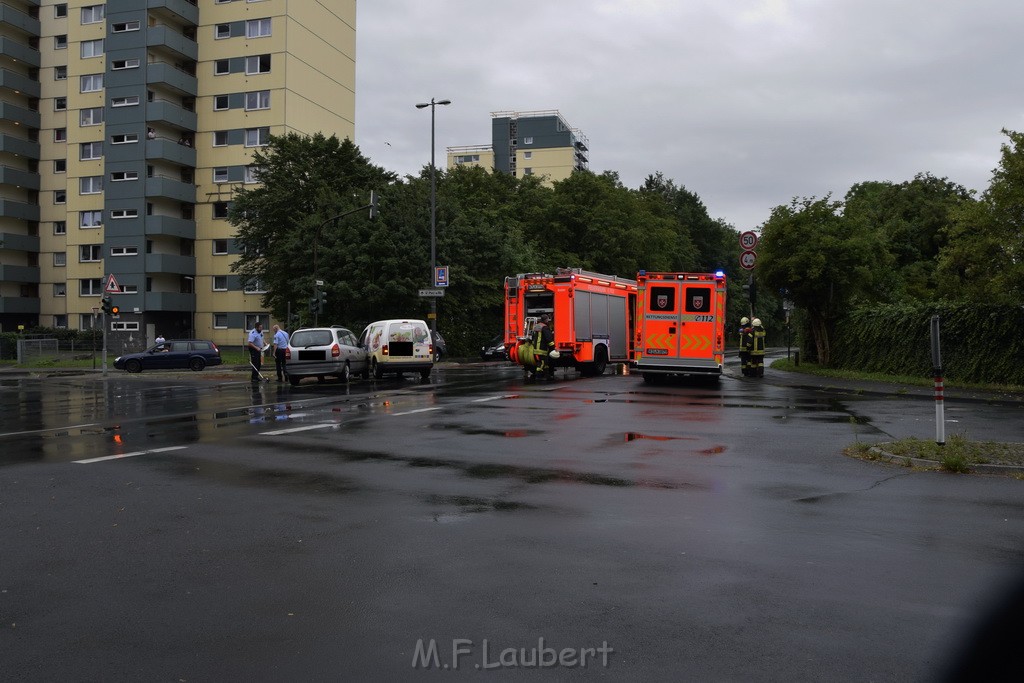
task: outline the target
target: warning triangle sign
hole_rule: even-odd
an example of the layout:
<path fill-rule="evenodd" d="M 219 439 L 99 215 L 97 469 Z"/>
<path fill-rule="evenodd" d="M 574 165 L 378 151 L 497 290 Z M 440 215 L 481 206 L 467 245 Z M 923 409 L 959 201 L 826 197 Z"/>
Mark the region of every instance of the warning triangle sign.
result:
<path fill-rule="evenodd" d="M 122 291 L 114 275 L 109 273 L 108 277 L 107 282 L 105 289 L 104 288 L 105 293 L 121 293 Z"/>

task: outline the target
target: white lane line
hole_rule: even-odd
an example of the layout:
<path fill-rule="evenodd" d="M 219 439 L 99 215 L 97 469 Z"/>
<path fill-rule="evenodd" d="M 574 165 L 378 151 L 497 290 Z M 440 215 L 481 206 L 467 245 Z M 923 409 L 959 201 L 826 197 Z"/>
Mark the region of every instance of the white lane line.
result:
<path fill-rule="evenodd" d="M 425 408 L 407 411 L 401 412 L 391 413 L 392 416 L 400 416 L 421 413 L 441 410 L 443 409 L 442 405 L 437 407 Z"/>
<path fill-rule="evenodd" d="M 329 423 L 324 423 L 271 431 L 261 432 L 261 435 L 281 435 L 320 429 L 330 428 L 338 426 L 340 423 L 331 422 Z"/>
<path fill-rule="evenodd" d="M 148 454 L 165 452 L 177 450 L 186 449 L 186 446 L 178 446 L 174 447 L 167 447 L 142 451 L 100 457 L 89 459 L 77 460 L 73 463 L 82 464 L 89 464 L 104 461 L 131 457 Z"/>
<path fill-rule="evenodd" d="M 57 431 L 63 431 L 95 426 L 100 423 L 88 423 L 86 424 L 74 425 L 63 427 L 48 428 L 44 429 L 22 431 L 18 432 L 0 433 L 0 437 L 34 434 Z"/>
<path fill-rule="evenodd" d="M 473 400 L 471 403 L 479 403 L 492 401 L 507 398 L 507 395 L 494 395 L 496 396 L 491 396 Z"/>

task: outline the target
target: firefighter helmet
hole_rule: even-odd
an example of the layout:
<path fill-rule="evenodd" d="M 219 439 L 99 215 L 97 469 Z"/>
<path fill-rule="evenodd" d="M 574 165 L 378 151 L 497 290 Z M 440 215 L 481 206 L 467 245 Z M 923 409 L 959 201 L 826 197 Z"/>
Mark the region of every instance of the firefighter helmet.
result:
<path fill-rule="evenodd" d="M 740 321 L 741 326 L 742 325 L 745 325 L 749 323 L 749 318 L 745 317 L 742 317 Z"/>
<path fill-rule="evenodd" d="M 754 318 L 751 324 L 755 327 L 760 327 L 762 324 L 759 318 Z"/>
<path fill-rule="evenodd" d="M 548 354 L 548 358 L 555 360 L 559 358 L 560 357 L 560 353 L 556 350 L 551 350 Z"/>
<path fill-rule="evenodd" d="M 551 317 L 549 314 L 545 313 L 540 316 L 540 322 L 547 323 L 551 322 Z"/>

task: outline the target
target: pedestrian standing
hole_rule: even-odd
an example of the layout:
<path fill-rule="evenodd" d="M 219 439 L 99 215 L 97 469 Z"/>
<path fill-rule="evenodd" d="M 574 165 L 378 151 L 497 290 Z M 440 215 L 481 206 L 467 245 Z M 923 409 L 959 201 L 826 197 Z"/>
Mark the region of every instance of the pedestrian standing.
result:
<path fill-rule="evenodd" d="M 162 334 L 158 334 L 155 340 L 155 344 L 164 344 L 166 340 L 165 339 Z"/>
<path fill-rule="evenodd" d="M 287 380 L 288 376 L 286 368 L 286 351 L 289 343 L 290 337 L 288 333 L 278 325 L 274 325 L 272 329 L 273 333 L 273 353 L 275 360 L 276 373 L 278 382 L 283 382 Z"/>
<path fill-rule="evenodd" d="M 252 367 L 251 378 L 251 382 L 259 382 L 262 378 L 260 371 L 265 344 L 264 343 L 262 323 L 257 321 L 252 329 L 248 334 L 247 346 Z"/>
<path fill-rule="evenodd" d="M 750 359 L 750 355 L 746 340 L 746 334 L 750 320 L 745 316 L 740 319 L 739 336 L 739 355 L 741 371 L 744 375 L 748 375 L 748 368 Z"/>
<path fill-rule="evenodd" d="M 764 372 L 765 342 L 766 332 L 762 325 L 760 319 L 756 318 L 751 321 L 751 337 L 753 341 L 751 352 L 751 362 L 752 376 L 760 377 L 764 377 Z"/>

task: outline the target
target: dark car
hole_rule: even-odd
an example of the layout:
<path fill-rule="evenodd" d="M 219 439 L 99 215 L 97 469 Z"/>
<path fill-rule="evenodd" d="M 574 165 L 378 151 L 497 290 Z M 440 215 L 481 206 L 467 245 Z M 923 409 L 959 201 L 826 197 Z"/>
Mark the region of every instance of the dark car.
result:
<path fill-rule="evenodd" d="M 207 366 L 221 365 L 222 361 L 219 349 L 211 340 L 167 340 L 142 352 L 122 355 L 114 360 L 114 367 L 132 373 L 137 373 L 143 370 L 176 369 L 188 369 L 201 372 Z"/>
<path fill-rule="evenodd" d="M 434 354 L 434 362 L 438 362 L 447 356 L 447 350 L 446 343 L 441 333 L 437 331 L 432 331 Z"/>
<path fill-rule="evenodd" d="M 507 360 L 507 354 L 504 341 L 504 336 L 499 334 L 482 346 L 480 354 L 483 360 Z"/>

